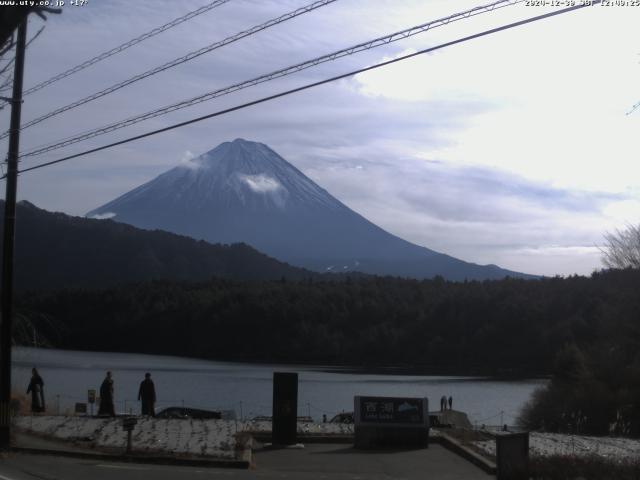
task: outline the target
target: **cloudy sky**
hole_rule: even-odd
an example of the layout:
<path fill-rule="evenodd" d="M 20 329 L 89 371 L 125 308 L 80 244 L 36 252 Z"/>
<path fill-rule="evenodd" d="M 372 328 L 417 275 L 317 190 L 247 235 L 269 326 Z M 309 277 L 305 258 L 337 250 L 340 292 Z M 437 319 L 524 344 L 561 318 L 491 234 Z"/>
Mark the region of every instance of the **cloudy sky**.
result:
<path fill-rule="evenodd" d="M 46 209 L 82 215 L 187 159 L 237 137 L 266 143 L 344 203 L 387 230 L 410 241 L 475 263 L 493 263 L 512 270 L 549 275 L 588 274 L 601 267 L 599 250 L 604 232 L 640 221 L 640 111 L 627 114 L 640 99 L 640 7 L 594 6 L 441 50 L 175 131 L 21 175 L 18 196 Z M 477 0 L 339 0 L 331 4 L 227 46 L 23 131 L 22 151 L 387 34 L 490 2 Z M 307 4 L 312 0 L 231 0 L 225 4 L 25 98 L 22 117 L 25 122 L 144 71 Z M 203 5 L 208 0 L 154 1 L 89 0 L 85 7 L 64 6 L 63 13 L 44 22 L 36 17 L 29 22 L 30 35 L 45 24 L 45 31 L 29 46 L 25 76 L 26 88 Z M 66 148 L 24 160 L 25 167 L 403 55 L 510 22 L 552 11 L 553 7 L 532 7 L 523 3 L 467 19 L 164 116 Z M 9 125 L 9 111 L 0 111 L 3 130 Z"/>

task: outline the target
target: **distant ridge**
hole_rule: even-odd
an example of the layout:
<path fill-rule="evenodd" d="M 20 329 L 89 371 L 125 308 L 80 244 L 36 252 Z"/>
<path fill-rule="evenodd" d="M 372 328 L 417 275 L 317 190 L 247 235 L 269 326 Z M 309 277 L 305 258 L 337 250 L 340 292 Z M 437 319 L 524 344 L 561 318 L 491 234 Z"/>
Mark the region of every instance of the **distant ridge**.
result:
<path fill-rule="evenodd" d="M 213 242 L 229 243 L 244 242 L 282 261 L 321 272 L 358 270 L 365 273 L 420 278 L 430 278 L 438 275 L 451 280 L 478 279 L 498 279 L 507 276 L 530 278 L 536 277 L 503 269 L 494 265 L 476 265 L 408 242 L 383 230 L 343 204 L 264 144 L 237 139 L 222 144 L 210 151 L 161 175 L 87 214 L 88 217 L 108 218 L 146 229 L 159 229 Z"/>
<path fill-rule="evenodd" d="M 218 277 L 238 280 L 303 279 L 318 274 L 285 264 L 267 256 L 244 244 L 215 245 L 167 232 L 142 230 L 129 225 L 106 220 L 94 220 L 45 211 L 23 200 L 17 206 L 15 272 L 16 287 L 22 289 L 53 289 L 72 287 L 90 288 L 111 286 L 156 279 L 199 281 Z M 0 200 L 0 208 L 4 208 L 4 201 Z"/>

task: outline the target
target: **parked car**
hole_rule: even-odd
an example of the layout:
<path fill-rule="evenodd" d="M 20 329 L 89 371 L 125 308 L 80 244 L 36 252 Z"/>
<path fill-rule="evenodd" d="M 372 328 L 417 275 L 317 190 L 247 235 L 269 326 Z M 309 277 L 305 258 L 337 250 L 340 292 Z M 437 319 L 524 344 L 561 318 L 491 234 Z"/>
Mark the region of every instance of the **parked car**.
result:
<path fill-rule="evenodd" d="M 330 423 L 336 423 L 353 424 L 354 422 L 354 413 L 352 412 L 343 412 L 334 416 L 330 421 Z"/>
<path fill-rule="evenodd" d="M 155 414 L 156 418 L 175 419 L 222 419 L 222 412 L 218 411 L 213 411 L 184 407 L 168 407 Z"/>

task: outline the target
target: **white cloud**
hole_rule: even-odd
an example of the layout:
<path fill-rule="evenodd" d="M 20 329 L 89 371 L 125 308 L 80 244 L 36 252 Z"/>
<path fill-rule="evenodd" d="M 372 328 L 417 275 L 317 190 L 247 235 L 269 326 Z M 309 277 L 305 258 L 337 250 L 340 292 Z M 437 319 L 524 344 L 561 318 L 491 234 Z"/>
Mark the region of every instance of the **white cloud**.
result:
<path fill-rule="evenodd" d="M 590 246 L 543 246 L 539 248 L 530 248 L 516 249 L 511 251 L 506 250 L 502 253 L 500 261 L 514 265 L 520 265 L 528 267 L 530 272 L 550 276 L 558 274 L 573 274 L 590 275 L 594 271 L 602 268 L 601 253 L 596 245 Z"/>
<path fill-rule="evenodd" d="M 276 192 L 284 188 L 277 180 L 267 175 L 263 174 L 258 174 L 256 175 L 241 175 L 240 177 L 243 182 L 248 185 L 251 190 L 258 193 L 269 193 Z"/>
<path fill-rule="evenodd" d="M 562 187 L 597 190 L 624 191 L 640 173 L 640 167 L 635 159 L 640 148 L 640 115 L 624 115 L 640 95 L 640 71 L 636 30 L 640 15 L 636 8 L 594 8 L 569 14 L 566 18 L 551 20 L 416 58 L 356 76 L 355 81 L 359 91 L 366 96 L 409 102 L 445 101 L 453 105 L 480 99 L 494 107 L 490 110 L 469 115 L 463 128 L 441 132 L 451 140 L 445 147 L 424 145 L 421 154 L 428 158 L 465 164 L 472 163 L 499 168 Z M 382 60 L 411 53 L 416 49 L 409 49 Z M 595 32 L 602 32 L 595 42 Z"/>
<path fill-rule="evenodd" d="M 202 168 L 202 163 L 193 161 L 196 157 L 190 150 L 186 150 L 183 155 L 178 166 L 192 170 L 197 170 Z"/>
<path fill-rule="evenodd" d="M 610 228 L 620 227 L 621 225 L 630 224 L 635 224 L 640 223 L 640 198 L 638 199 L 629 199 L 611 203 L 604 208 L 603 212 L 610 222 Z"/>
<path fill-rule="evenodd" d="M 110 212 L 104 212 L 106 213 L 98 214 L 94 214 L 89 218 L 101 220 L 104 219 L 108 219 L 112 218 L 116 216 L 116 213 Z"/>

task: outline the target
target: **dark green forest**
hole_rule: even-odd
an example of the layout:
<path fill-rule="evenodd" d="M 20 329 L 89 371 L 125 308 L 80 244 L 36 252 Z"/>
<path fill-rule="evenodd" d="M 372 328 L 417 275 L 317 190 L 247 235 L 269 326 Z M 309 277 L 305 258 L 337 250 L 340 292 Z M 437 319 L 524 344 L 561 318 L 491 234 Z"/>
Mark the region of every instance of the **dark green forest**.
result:
<path fill-rule="evenodd" d="M 340 280 L 319 280 L 237 281 L 219 278 L 199 283 L 153 281 L 100 290 L 74 289 L 20 293 L 16 309 L 21 317 L 29 320 L 52 344 L 60 348 L 179 355 L 212 359 L 260 362 L 305 362 L 375 368 L 392 366 L 433 373 L 504 375 L 554 375 L 548 387 L 538 392 L 521 419 L 526 426 L 554 431 L 578 431 L 607 434 L 612 427 L 620 432 L 640 436 L 640 269 L 595 272 L 591 277 L 547 278 L 533 281 L 508 278 L 500 281 L 449 282 L 439 278 L 421 281 L 384 277 L 344 278 Z"/>
<path fill-rule="evenodd" d="M 380 277 L 323 281 L 318 280 L 243 282 L 219 279 L 198 283 L 155 281 L 102 290 L 77 289 L 24 293 L 17 298 L 18 311 L 38 325 L 37 316 L 50 320 L 42 323 L 43 334 L 61 348 L 139 352 L 197 356 L 205 358 L 254 361 L 316 362 L 365 366 L 396 365 L 465 373 L 506 373 L 551 374 L 557 352 L 569 343 L 584 347 L 609 344 L 623 350 L 640 345 L 639 321 L 640 317 L 640 271 L 629 270 L 598 273 L 590 277 L 551 278 L 534 281 L 512 279 L 478 282 L 448 282 L 439 278 L 422 281 Z"/>

